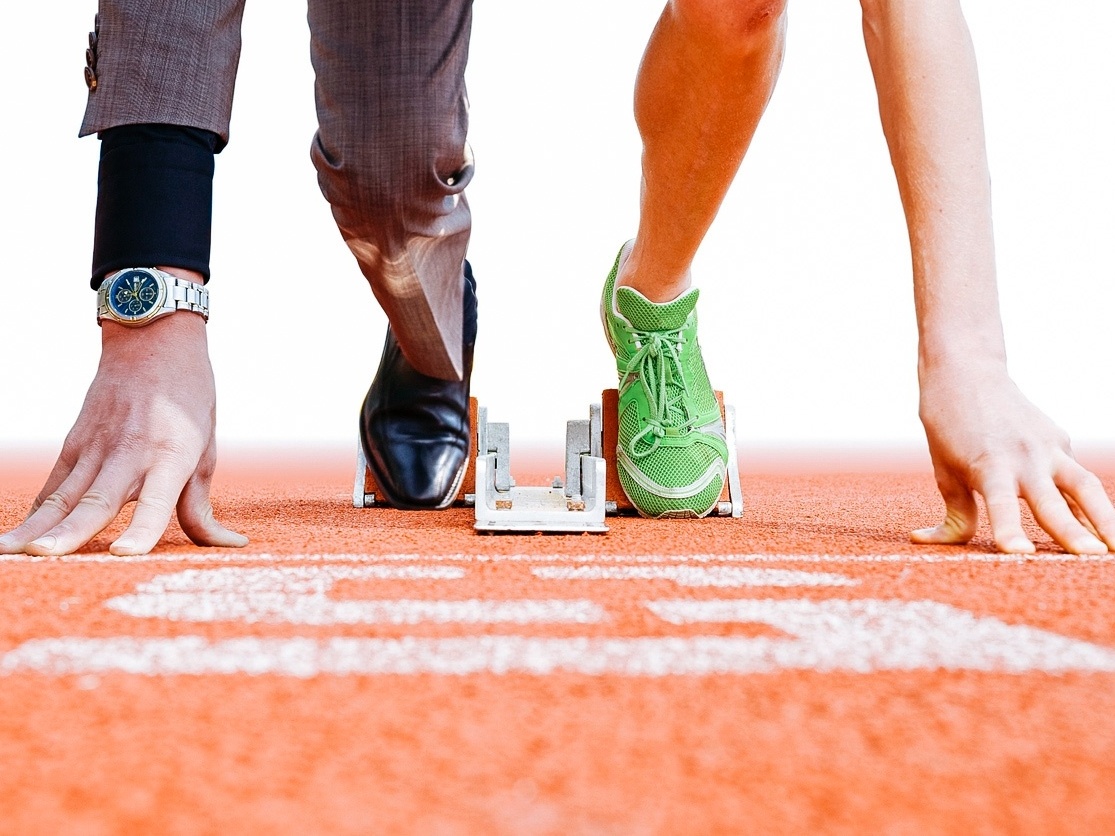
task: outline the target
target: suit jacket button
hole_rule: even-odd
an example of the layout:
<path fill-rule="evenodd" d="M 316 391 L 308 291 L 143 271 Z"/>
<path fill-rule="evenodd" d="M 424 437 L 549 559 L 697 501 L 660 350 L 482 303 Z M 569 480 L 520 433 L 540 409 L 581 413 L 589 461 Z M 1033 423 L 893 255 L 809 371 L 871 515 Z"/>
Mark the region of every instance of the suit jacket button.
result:
<path fill-rule="evenodd" d="M 98 35 L 94 32 L 89 32 L 88 41 L 90 50 L 96 50 L 98 39 Z"/>
<path fill-rule="evenodd" d="M 86 57 L 87 67 L 95 70 L 97 61 L 97 57 L 95 52 L 90 49 L 86 49 Z"/>
<path fill-rule="evenodd" d="M 85 80 L 88 88 L 91 93 L 95 91 L 98 85 L 98 81 L 96 75 L 91 67 L 87 66 L 84 69 Z"/>

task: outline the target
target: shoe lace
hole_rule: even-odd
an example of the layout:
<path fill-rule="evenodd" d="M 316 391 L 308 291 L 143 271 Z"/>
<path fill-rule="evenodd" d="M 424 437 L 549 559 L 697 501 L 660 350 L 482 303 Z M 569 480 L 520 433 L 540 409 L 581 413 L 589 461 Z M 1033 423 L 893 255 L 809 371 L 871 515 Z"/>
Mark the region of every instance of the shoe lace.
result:
<path fill-rule="evenodd" d="M 620 386 L 621 391 L 633 377 L 637 377 L 650 405 L 650 413 L 646 425 L 627 443 L 627 452 L 634 458 L 642 458 L 654 452 L 664 437 L 682 434 L 690 428 L 692 420 L 687 408 L 687 387 L 680 352 L 686 341 L 681 328 L 663 331 L 633 331 L 636 342 L 640 347 L 627 364 Z M 649 439 L 649 444 L 642 443 Z"/>

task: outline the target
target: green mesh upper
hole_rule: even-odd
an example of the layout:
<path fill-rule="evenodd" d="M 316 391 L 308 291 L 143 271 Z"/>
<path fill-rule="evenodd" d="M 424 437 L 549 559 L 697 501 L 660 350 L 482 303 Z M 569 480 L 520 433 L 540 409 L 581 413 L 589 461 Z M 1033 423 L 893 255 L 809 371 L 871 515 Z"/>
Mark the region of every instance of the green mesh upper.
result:
<path fill-rule="evenodd" d="M 669 303 L 653 303 L 633 288 L 615 286 L 620 260 L 618 256 L 603 290 L 602 313 L 606 334 L 616 357 L 619 386 L 617 464 L 621 485 L 639 512 L 647 516 L 704 516 L 716 505 L 725 479 L 728 458 L 719 406 L 705 369 L 697 338 L 696 305 L 700 292 L 693 288 Z"/>

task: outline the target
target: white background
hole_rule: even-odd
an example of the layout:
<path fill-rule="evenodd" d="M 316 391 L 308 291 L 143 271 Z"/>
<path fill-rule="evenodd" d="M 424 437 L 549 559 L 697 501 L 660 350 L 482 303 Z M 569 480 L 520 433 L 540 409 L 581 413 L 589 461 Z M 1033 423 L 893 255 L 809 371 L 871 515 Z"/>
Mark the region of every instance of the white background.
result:
<path fill-rule="evenodd" d="M 855 2 L 796 0 L 791 4 L 788 49 L 781 81 L 736 183 L 696 263 L 704 348 L 713 381 L 740 410 L 740 441 L 749 445 L 924 444 L 916 415 L 915 330 L 905 229 L 881 130 Z M 561 444 L 566 419 L 579 417 L 615 378 L 597 317 L 599 287 L 619 245 L 635 231 L 639 145 L 630 110 L 637 63 L 660 6 L 655 2 L 569 0 L 562 4 L 477 0 L 469 77 L 477 174 L 469 193 L 476 221 L 470 255 L 480 283 L 482 321 L 473 388 L 493 420 L 510 420 L 514 442 Z M 315 123 L 304 4 L 287 0 L 248 3 L 230 146 L 217 160 L 210 339 L 218 386 L 220 440 L 230 444 L 354 444 L 357 408 L 378 363 L 385 321 L 333 224 L 307 155 Z M 980 63 L 994 191 L 1002 305 L 1012 372 L 1022 388 L 1081 443 L 1115 442 L 1110 330 L 1115 292 L 1112 243 L 1115 238 L 1115 96 L 1115 5 L 1099 0 L 1070 0 L 1063 4 L 1000 1 L 965 4 Z M 100 352 L 93 293 L 88 289 L 98 143 L 76 138 L 86 96 L 82 75 L 85 41 L 96 8 L 92 0 L 9 4 L 0 67 L 5 97 L 0 186 L 3 195 L 4 315 L 0 330 L 0 446 L 59 445 L 77 413 Z"/>

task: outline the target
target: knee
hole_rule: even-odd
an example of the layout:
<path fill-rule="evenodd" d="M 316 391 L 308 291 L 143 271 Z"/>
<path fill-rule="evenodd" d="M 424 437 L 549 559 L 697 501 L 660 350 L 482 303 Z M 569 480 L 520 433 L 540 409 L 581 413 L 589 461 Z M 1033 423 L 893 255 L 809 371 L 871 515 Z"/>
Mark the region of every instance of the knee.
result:
<path fill-rule="evenodd" d="M 403 221 L 412 216 L 432 217 L 451 210 L 472 176 L 472 165 L 463 142 L 454 151 L 442 146 L 433 149 L 417 142 L 366 142 L 338 149 L 329 147 L 318 134 L 311 151 L 322 193 L 335 211 L 350 217 L 358 216 L 371 224 L 383 224 L 388 221 Z"/>
<path fill-rule="evenodd" d="M 786 0 L 671 0 L 671 8 L 676 21 L 685 28 L 727 46 L 744 46 L 769 38 L 773 30 L 782 24 L 786 8 Z"/>

